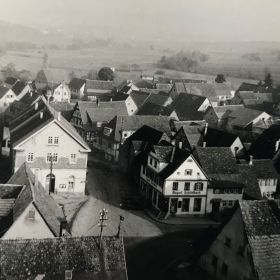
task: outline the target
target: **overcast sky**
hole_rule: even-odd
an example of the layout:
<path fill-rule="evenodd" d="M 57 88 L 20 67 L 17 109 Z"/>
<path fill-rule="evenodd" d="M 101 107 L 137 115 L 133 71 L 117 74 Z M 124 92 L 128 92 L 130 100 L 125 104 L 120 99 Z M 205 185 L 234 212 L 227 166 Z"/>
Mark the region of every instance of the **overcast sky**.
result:
<path fill-rule="evenodd" d="M 274 0 L 78 0 L 0 0 L 1 7 L 0 12 L 0 19 L 7 22 L 24 24 L 30 26 L 49 26 L 61 28 L 72 25 L 79 25 L 100 27 L 101 33 L 104 27 L 104 34 L 116 36 L 120 34 L 125 34 L 129 37 L 134 37 L 152 39 L 165 38 L 184 41 L 254 41 L 280 41 L 280 0 Z"/>

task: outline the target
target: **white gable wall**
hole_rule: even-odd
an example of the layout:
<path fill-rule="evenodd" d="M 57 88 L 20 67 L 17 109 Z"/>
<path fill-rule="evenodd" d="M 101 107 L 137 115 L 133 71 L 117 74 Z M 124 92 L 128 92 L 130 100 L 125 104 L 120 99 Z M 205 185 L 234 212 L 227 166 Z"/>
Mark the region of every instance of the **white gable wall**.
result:
<path fill-rule="evenodd" d="M 2 238 L 3 239 L 33 239 L 51 238 L 55 237 L 54 235 L 37 210 L 31 202 L 29 205 L 19 217 L 14 222 Z M 33 220 L 28 219 L 28 214 L 30 210 L 34 210 L 35 212 L 35 219 Z"/>
<path fill-rule="evenodd" d="M 127 107 L 128 115 L 130 116 L 136 114 L 136 113 L 138 109 L 134 101 L 130 95 L 125 101 L 126 107 Z"/>
<path fill-rule="evenodd" d="M 54 122 L 44 128 L 25 142 L 21 144 L 15 154 L 15 171 L 26 161 L 29 153 L 33 153 L 34 161 L 28 164 L 30 168 L 34 170 L 37 169 L 39 180 L 44 187 L 46 183 L 46 175 L 50 173 L 50 163 L 47 162 L 47 153 L 57 153 L 58 157 L 58 162 L 53 164 L 53 173 L 56 177 L 56 182 L 55 187 L 57 191 L 68 191 L 68 183 L 66 187 L 60 188 L 59 185 L 68 182 L 70 176 L 75 176 L 75 185 L 74 192 L 84 193 L 86 178 L 87 162 L 88 154 L 85 152 L 80 152 L 85 149 L 57 124 Z M 48 145 L 48 136 L 58 137 L 59 141 L 59 145 Z M 76 154 L 76 164 L 70 163 L 71 154 Z"/>

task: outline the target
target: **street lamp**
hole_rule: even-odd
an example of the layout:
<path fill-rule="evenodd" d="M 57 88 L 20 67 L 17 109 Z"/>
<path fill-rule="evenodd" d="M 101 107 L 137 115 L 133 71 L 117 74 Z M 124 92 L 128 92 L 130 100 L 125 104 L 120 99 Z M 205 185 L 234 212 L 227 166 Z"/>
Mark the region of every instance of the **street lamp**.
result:
<path fill-rule="evenodd" d="M 100 227 L 99 243 L 99 247 L 101 250 L 102 242 L 102 238 L 103 228 L 107 226 L 108 225 L 103 222 L 107 220 L 108 220 L 107 213 L 108 215 L 108 211 L 104 208 L 105 209 L 100 210 L 100 213 L 98 226 Z"/>

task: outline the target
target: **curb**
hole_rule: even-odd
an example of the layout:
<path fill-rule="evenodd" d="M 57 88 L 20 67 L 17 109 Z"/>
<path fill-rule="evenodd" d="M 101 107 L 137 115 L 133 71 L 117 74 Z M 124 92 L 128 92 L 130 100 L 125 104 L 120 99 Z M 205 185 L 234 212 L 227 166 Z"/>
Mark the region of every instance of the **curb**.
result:
<path fill-rule="evenodd" d="M 143 210 L 147 216 L 158 223 L 166 225 L 175 226 L 185 226 L 189 225 L 206 226 L 218 226 L 222 223 L 217 222 L 205 223 L 179 223 L 165 222 L 156 218 L 152 215 L 151 215 L 147 209 L 143 209 Z"/>

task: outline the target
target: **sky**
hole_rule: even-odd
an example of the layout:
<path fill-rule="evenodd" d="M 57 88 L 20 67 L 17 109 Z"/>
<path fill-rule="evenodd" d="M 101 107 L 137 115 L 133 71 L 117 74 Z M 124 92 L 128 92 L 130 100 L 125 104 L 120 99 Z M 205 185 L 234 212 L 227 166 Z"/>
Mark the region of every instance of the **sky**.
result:
<path fill-rule="evenodd" d="M 0 12 L 0 20 L 20 24 L 31 26 L 35 28 L 55 28 L 69 31 L 73 28 L 95 29 L 97 33 L 115 38 L 119 36 L 124 36 L 128 38 L 141 40 L 150 39 L 158 40 L 191 41 L 280 41 L 280 14 L 280 0 L 78 0 L 0 0 L 1 7 Z"/>

